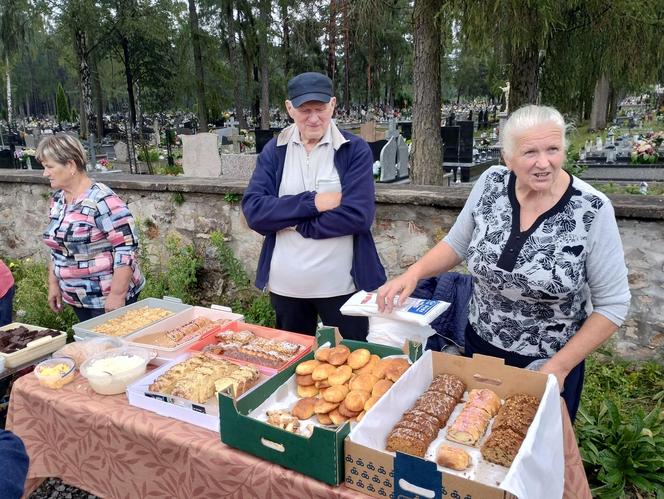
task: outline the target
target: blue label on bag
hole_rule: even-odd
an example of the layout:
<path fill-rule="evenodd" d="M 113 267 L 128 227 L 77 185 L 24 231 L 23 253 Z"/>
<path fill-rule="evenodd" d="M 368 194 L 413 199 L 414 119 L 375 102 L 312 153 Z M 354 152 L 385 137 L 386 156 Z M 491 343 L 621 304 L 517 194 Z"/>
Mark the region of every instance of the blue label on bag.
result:
<path fill-rule="evenodd" d="M 422 300 L 421 302 L 409 308 L 407 311 L 413 313 L 421 315 L 425 315 L 433 309 L 439 302 L 434 300 Z"/>

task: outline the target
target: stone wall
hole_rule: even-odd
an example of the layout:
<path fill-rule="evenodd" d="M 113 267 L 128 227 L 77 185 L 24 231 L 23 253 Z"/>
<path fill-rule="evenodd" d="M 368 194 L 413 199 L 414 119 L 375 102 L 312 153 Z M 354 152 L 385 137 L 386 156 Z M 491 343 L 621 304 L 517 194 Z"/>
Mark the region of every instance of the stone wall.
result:
<path fill-rule="evenodd" d="M 219 295 L 224 285 L 215 256 L 208 243 L 211 232 L 219 230 L 227 236 L 229 244 L 249 272 L 253 274 L 260 251 L 262 238 L 249 229 L 241 213 L 239 201 L 247 180 L 177 178 L 141 175 L 141 176 L 97 174 L 97 179 L 108 184 L 128 203 L 133 214 L 142 224 L 145 244 L 156 262 L 164 255 L 164 241 L 168 234 L 176 233 L 186 242 L 192 242 L 204 258 L 203 291 L 210 300 Z M 633 298 L 629 318 L 615 338 L 617 350 L 626 358 L 661 358 L 664 353 L 664 250 L 664 199 L 660 197 L 630 196 L 611 196 L 616 212 L 629 270 L 629 280 Z M 400 273 L 445 235 L 455 220 L 469 192 L 469 186 L 456 186 L 448 188 L 378 185 L 377 190 L 377 213 L 374 233 L 379 253 L 391 277 Z M 13 258 L 33 257 L 46 260 L 48 253 L 41 242 L 41 232 L 46 224 L 50 188 L 38 173 L 23 171 L 7 171 L 0 174 L 0 255 Z"/>

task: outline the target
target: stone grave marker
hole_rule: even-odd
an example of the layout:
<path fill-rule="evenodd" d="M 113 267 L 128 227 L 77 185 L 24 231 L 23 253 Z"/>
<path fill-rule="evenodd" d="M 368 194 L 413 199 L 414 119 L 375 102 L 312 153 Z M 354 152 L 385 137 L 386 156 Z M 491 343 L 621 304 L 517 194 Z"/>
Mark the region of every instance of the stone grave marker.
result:
<path fill-rule="evenodd" d="M 152 140 L 155 146 L 158 147 L 160 146 L 160 134 L 159 130 L 160 130 L 159 124 L 157 120 L 155 120 L 153 124 L 153 129 Z"/>
<path fill-rule="evenodd" d="M 242 135 L 234 134 L 230 136 L 233 146 L 233 152 L 238 155 L 241 151 L 241 145 L 240 145 L 243 141 L 244 137 Z"/>
<path fill-rule="evenodd" d="M 396 137 L 391 137 L 383 148 L 380 155 L 380 165 L 381 169 L 380 178 L 380 182 L 392 181 L 396 179 L 398 174 L 397 163 L 397 155 L 398 149 Z"/>
<path fill-rule="evenodd" d="M 128 162 L 128 148 L 126 143 L 119 141 L 113 146 L 115 154 L 116 160 L 120 162 Z"/>
<path fill-rule="evenodd" d="M 397 139 L 397 159 L 398 167 L 397 178 L 407 178 L 409 175 L 409 152 L 408 145 L 405 140 L 403 136 L 399 135 Z"/>
<path fill-rule="evenodd" d="M 180 137 L 183 145 L 183 170 L 185 176 L 202 177 L 218 177 L 221 173 L 221 162 L 218 149 L 218 135 L 211 133 L 205 132 L 194 135 L 184 135 Z"/>
<path fill-rule="evenodd" d="M 30 134 L 26 134 L 25 136 L 25 140 L 26 148 L 33 149 L 37 148 L 37 137 L 34 135 Z"/>

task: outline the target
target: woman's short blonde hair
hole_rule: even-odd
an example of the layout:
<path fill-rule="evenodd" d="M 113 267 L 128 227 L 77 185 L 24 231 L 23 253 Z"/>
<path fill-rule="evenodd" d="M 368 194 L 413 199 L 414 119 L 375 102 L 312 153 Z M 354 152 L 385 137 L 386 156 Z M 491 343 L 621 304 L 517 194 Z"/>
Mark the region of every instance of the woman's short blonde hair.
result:
<path fill-rule="evenodd" d="M 77 170 L 84 172 L 86 171 L 86 161 L 87 163 L 86 153 L 80 141 L 71 135 L 63 134 L 44 137 L 37 147 L 36 154 L 36 158 L 41 162 L 49 159 L 65 165 L 70 160 L 75 163 Z"/>
<path fill-rule="evenodd" d="M 517 140 L 532 128 L 546 123 L 550 123 L 556 126 L 560 130 L 563 140 L 563 147 L 566 151 L 567 143 L 565 137 L 566 129 L 566 125 L 563 117 L 559 111 L 552 107 L 535 105 L 527 105 L 520 108 L 510 115 L 501 133 L 501 148 L 504 156 L 512 157 L 516 152 L 517 146 Z"/>

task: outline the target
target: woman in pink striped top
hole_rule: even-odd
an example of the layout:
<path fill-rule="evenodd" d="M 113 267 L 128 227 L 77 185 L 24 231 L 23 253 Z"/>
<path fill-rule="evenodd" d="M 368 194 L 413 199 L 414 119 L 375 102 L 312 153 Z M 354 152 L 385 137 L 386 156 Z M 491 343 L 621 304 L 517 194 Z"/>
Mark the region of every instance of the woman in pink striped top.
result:
<path fill-rule="evenodd" d="M 108 187 L 102 183 L 92 181 L 85 171 L 86 154 L 79 140 L 69 135 L 58 135 L 44 138 L 37 148 L 37 157 L 44 166 L 44 176 L 48 178 L 54 191 L 50 208 L 49 223 L 43 234 L 44 243 L 51 249 L 51 263 L 49 267 L 49 285 L 48 302 L 52 310 L 59 312 L 65 302 L 72 306 L 81 322 L 136 301 L 145 281 L 137 263 L 138 240 L 132 215 L 124 202 Z"/>

